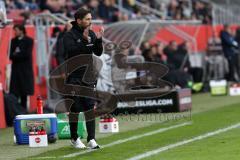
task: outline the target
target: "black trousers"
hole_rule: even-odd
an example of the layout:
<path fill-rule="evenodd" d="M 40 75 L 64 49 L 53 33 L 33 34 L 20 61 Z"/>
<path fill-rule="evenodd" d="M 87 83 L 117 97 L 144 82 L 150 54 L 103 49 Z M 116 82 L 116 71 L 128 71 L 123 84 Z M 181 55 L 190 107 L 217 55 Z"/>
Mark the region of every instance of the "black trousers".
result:
<path fill-rule="evenodd" d="M 84 112 L 93 109 L 95 104 L 95 101 L 91 99 L 83 97 L 72 97 L 72 98 L 74 101 L 74 103 L 70 109 L 69 120 L 71 136 L 72 137 L 70 138 L 75 140 L 79 137 L 77 133 L 79 117 L 79 112 Z M 95 119 L 91 120 L 86 122 L 87 133 L 88 133 L 87 141 L 90 141 L 91 139 L 95 139 Z"/>
<path fill-rule="evenodd" d="M 76 139 L 79 137 L 77 133 L 78 127 L 79 116 L 79 112 L 86 112 L 86 111 L 94 109 L 95 101 L 95 100 L 89 98 L 76 96 L 68 96 L 65 98 L 69 98 L 73 100 L 74 100 L 74 102 L 71 107 L 70 109 L 69 118 L 70 131 L 71 135 L 71 139 L 77 140 Z M 95 139 L 95 119 L 87 121 L 86 122 L 86 126 L 88 135 L 87 140 L 88 141 L 92 140 L 90 139 Z M 75 78 L 69 78 L 67 81 L 68 84 L 78 85 L 82 86 L 81 78 L 77 78 L 73 77 Z"/>
<path fill-rule="evenodd" d="M 19 96 L 15 95 L 18 101 L 20 100 L 20 104 L 23 108 L 27 110 L 27 95 L 25 96 Z"/>
<path fill-rule="evenodd" d="M 202 82 L 203 74 L 203 69 L 201 68 L 196 67 L 194 68 L 190 68 L 189 73 L 192 75 L 193 79 L 193 80 L 195 83 Z"/>
<path fill-rule="evenodd" d="M 227 76 L 227 80 L 230 81 L 238 81 L 239 75 L 238 71 L 239 69 L 238 59 L 238 55 L 233 55 L 235 56 L 227 57 L 227 58 L 229 65 L 229 72 Z M 237 74 L 237 77 L 235 77 L 235 74 Z"/>
<path fill-rule="evenodd" d="M 79 137 L 77 133 L 78 127 L 79 116 L 79 112 L 84 112 L 90 110 L 91 110 L 94 108 L 95 102 L 93 99 L 91 99 L 83 97 L 79 97 L 75 96 L 77 97 L 72 97 L 70 98 L 74 100 L 74 103 L 70 109 L 69 118 L 69 122 L 71 135 L 71 139 L 77 140 L 76 139 Z M 91 139 L 95 139 L 95 119 L 91 120 L 86 122 L 87 133 L 88 133 L 87 141 L 90 141 Z"/>

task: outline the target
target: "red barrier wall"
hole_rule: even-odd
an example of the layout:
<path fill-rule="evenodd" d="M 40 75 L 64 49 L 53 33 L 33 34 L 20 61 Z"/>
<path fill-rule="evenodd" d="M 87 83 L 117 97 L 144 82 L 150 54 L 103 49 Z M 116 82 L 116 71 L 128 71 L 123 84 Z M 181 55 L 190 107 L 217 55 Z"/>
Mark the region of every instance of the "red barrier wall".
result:
<path fill-rule="evenodd" d="M 215 32 L 218 36 L 223 27 L 222 25 L 213 26 L 207 25 L 190 26 L 184 25 L 180 25 L 178 26 L 174 26 L 175 28 L 188 35 L 193 36 L 196 40 L 197 47 L 197 51 L 202 52 L 206 51 L 208 39 L 213 36 L 214 32 Z M 183 42 L 184 40 L 181 35 L 180 37 L 179 35 L 172 33 L 174 32 L 169 31 L 167 27 L 162 27 L 164 28 L 160 28 L 158 32 L 150 41 L 151 43 L 155 43 L 159 41 L 162 42 L 167 43 L 170 41 L 175 40 L 178 44 Z M 232 26 L 232 29 L 234 30 L 239 26 Z"/>
<path fill-rule="evenodd" d="M 8 57 L 7 53 L 8 49 L 8 43 L 11 38 L 10 36 L 11 32 L 11 27 L 8 27 L 4 29 L 0 29 L 0 61 L 1 59 L 0 68 L 0 85 L 2 85 L 2 88 L 0 88 L 0 128 L 5 128 L 6 126 L 4 107 L 3 90 L 1 89 L 5 89 L 5 84 L 6 77 L 5 73 L 6 69 L 6 66 L 9 62 L 7 57 Z"/>

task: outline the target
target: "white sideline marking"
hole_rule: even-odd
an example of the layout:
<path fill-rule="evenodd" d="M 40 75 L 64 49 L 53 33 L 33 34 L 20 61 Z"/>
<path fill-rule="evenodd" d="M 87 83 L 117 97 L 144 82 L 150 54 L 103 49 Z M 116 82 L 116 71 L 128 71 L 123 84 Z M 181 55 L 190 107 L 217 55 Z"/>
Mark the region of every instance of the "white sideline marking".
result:
<path fill-rule="evenodd" d="M 192 122 L 186 122 L 184 123 L 183 123 L 176 125 L 164 128 L 161 128 L 157 130 L 143 134 L 130 137 L 125 139 L 121 139 L 116 141 L 112 143 L 111 143 L 101 146 L 101 148 L 105 148 L 109 147 L 123 143 L 134 140 L 147 136 L 150 136 L 155 134 L 160 133 L 173 129 L 181 127 L 192 124 Z M 71 154 L 66 155 L 60 158 L 67 158 L 76 157 L 76 156 L 91 152 L 96 151 L 98 150 L 85 150 L 87 151 L 73 153 Z"/>
<path fill-rule="evenodd" d="M 32 158 L 25 158 L 30 160 L 34 159 L 32 160 L 43 159 L 56 159 L 56 157 L 36 157 Z"/>
<path fill-rule="evenodd" d="M 240 123 L 237 124 L 233 125 L 232 125 L 228 127 L 211 132 L 209 132 L 205 134 L 198 136 L 194 138 L 182 141 L 172 144 L 159 148 L 158 149 L 147 152 L 133 157 L 126 160 L 138 160 L 155 155 L 164 151 L 178 147 L 192 142 L 204 139 L 218 134 L 226 132 L 230 130 L 236 129 L 236 128 L 240 127 Z"/>

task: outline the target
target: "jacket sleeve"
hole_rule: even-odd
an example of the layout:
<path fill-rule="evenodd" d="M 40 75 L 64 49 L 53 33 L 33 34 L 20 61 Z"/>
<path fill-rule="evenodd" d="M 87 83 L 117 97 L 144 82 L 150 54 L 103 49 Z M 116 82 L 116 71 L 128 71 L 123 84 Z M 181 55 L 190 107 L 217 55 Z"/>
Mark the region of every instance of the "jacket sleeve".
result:
<path fill-rule="evenodd" d="M 98 39 L 93 31 L 93 35 L 95 40 L 93 48 L 93 53 L 97 56 L 101 56 L 103 51 L 102 38 Z"/>
<path fill-rule="evenodd" d="M 13 60 L 14 58 L 14 53 L 16 46 L 15 48 L 15 44 L 14 39 L 11 40 L 10 53 L 10 58 L 9 56 L 10 60 Z"/>
<path fill-rule="evenodd" d="M 31 57 L 33 46 L 33 40 L 30 38 L 28 38 L 25 43 L 25 44 L 21 46 L 17 46 L 20 48 L 20 52 L 16 53 L 15 52 L 16 47 L 14 43 L 12 47 L 11 45 L 10 58 L 12 60 L 23 60 L 28 58 L 32 58 Z"/>
<path fill-rule="evenodd" d="M 223 42 L 230 46 L 234 46 L 232 47 L 237 46 L 233 43 L 235 42 L 233 38 L 226 33 L 222 32 L 221 34 L 221 38 Z"/>

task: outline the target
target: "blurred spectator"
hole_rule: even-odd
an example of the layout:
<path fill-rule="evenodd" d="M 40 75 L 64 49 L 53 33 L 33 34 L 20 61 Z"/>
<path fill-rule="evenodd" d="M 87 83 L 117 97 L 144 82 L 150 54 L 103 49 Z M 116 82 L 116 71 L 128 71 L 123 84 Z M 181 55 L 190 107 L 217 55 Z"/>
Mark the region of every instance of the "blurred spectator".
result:
<path fill-rule="evenodd" d="M 192 8 L 190 6 L 189 1 L 179 1 L 181 2 L 180 6 L 181 4 L 182 14 L 185 20 L 186 19 L 190 19 L 191 18 L 191 14 Z"/>
<path fill-rule="evenodd" d="M 170 41 L 168 46 L 165 47 L 164 52 L 166 54 L 167 58 L 167 64 L 170 69 L 176 69 L 175 62 L 175 56 L 177 52 L 177 45 L 176 41 Z"/>
<path fill-rule="evenodd" d="M 158 42 L 157 44 L 151 45 L 147 42 L 143 42 L 140 48 L 140 49 L 145 60 L 146 61 L 151 62 L 155 62 L 167 65 L 169 67 L 169 71 L 167 75 L 163 79 L 166 80 L 170 82 L 179 87 L 188 87 L 188 82 L 192 80 L 191 76 L 188 72 L 190 65 L 188 55 L 188 51 L 189 51 L 188 47 L 188 43 L 186 42 L 183 43 L 178 46 L 176 42 L 177 41 L 170 41 L 168 46 L 166 46 L 162 43 Z"/>
<path fill-rule="evenodd" d="M 136 6 L 134 6 L 133 11 L 134 15 L 133 13 L 130 18 L 132 19 L 136 19 L 134 20 L 138 19 L 142 19 L 143 16 L 140 8 Z"/>
<path fill-rule="evenodd" d="M 206 61 L 207 67 L 206 72 L 206 81 L 213 80 L 219 80 L 224 79 L 229 70 L 228 69 L 228 63 L 225 57 L 224 58 L 222 47 L 221 40 L 217 34 L 218 33 L 214 32 L 212 37 L 208 40 L 207 54 Z"/>
<path fill-rule="evenodd" d="M 208 41 L 207 49 L 207 53 L 208 55 L 217 54 L 221 54 L 223 52 L 222 49 L 222 45 L 221 40 L 215 31 L 212 36 Z"/>
<path fill-rule="evenodd" d="M 58 35 L 56 45 L 56 56 L 57 64 L 59 65 L 63 63 L 65 59 L 64 49 L 63 45 L 64 47 L 63 42 L 63 38 L 66 32 L 71 31 L 69 30 L 73 27 L 72 26 L 71 22 L 67 22 L 63 31 Z"/>
<path fill-rule="evenodd" d="M 133 11 L 135 6 L 137 6 L 135 4 L 135 0 L 123 0 L 122 3 L 123 7 L 127 9 L 128 10 Z"/>
<path fill-rule="evenodd" d="M 165 64 L 167 64 L 167 57 L 164 52 L 164 47 L 165 47 L 163 43 L 158 42 L 157 44 L 151 45 L 147 42 L 143 42 L 140 48 L 140 49 L 142 52 L 142 56 L 144 57 L 145 61 L 151 62 L 155 62 Z"/>
<path fill-rule="evenodd" d="M 104 0 L 100 2 L 98 10 L 99 12 L 99 17 L 103 19 L 106 22 L 114 22 L 118 21 L 118 9 L 114 7 L 115 1 L 116 0 Z"/>
<path fill-rule="evenodd" d="M 184 42 L 184 47 L 187 54 L 187 58 L 186 58 L 188 62 L 187 63 L 188 73 L 191 74 L 192 78 L 194 83 L 198 83 L 203 81 L 203 76 L 204 60 L 204 54 L 202 53 L 198 53 L 194 52 L 190 43 L 191 42 Z M 186 72 L 186 68 L 184 68 L 185 70 Z"/>
<path fill-rule="evenodd" d="M 157 49 L 157 53 L 155 57 L 156 57 L 155 60 L 156 58 L 156 62 L 164 64 L 167 64 L 167 57 L 164 52 L 165 45 L 162 43 L 160 42 L 156 45 Z"/>
<path fill-rule="evenodd" d="M 188 54 L 187 43 L 185 42 L 181 44 L 178 46 L 176 42 L 177 41 L 170 41 L 169 45 L 166 48 L 165 46 L 164 53 L 166 54 L 167 58 L 167 65 L 169 68 L 169 72 L 165 77 L 164 79 L 181 88 L 183 88 L 188 87 L 188 83 L 192 80 L 191 76 L 188 72 L 189 68 L 189 63 Z"/>
<path fill-rule="evenodd" d="M 168 6 L 167 12 L 167 16 L 170 17 L 175 17 L 177 12 L 178 2 L 175 0 L 171 0 Z"/>
<path fill-rule="evenodd" d="M 196 14 L 194 13 L 192 13 L 191 16 L 191 18 L 189 19 L 194 20 L 198 20 L 198 18 Z"/>
<path fill-rule="evenodd" d="M 53 28 L 52 36 L 51 37 L 55 40 L 58 36 L 60 34 L 61 30 L 58 26 L 57 26 Z"/>
<path fill-rule="evenodd" d="M 235 81 L 239 80 L 239 76 L 238 71 L 239 67 L 237 55 L 236 51 L 233 49 L 238 47 L 238 43 L 234 40 L 231 29 L 229 25 L 224 25 L 224 26 L 223 30 L 222 30 L 220 35 L 222 43 L 222 46 L 224 54 L 228 61 L 229 67 L 229 74 L 227 75 L 227 79 L 230 81 Z M 235 75 L 236 73 L 236 77 Z"/>
<path fill-rule="evenodd" d="M 142 54 L 145 54 L 146 51 L 147 53 L 148 49 L 149 51 L 151 47 L 149 42 L 147 41 L 146 41 L 142 43 L 140 47 L 140 51 L 141 49 Z"/>
<path fill-rule="evenodd" d="M 193 4 L 193 11 L 196 15 L 198 18 L 198 19 L 202 20 L 204 24 L 210 24 L 212 21 L 212 7 L 210 3 L 203 2 L 199 0 L 198 1 L 194 1 Z"/>
<path fill-rule="evenodd" d="M 37 10 L 38 9 L 38 5 L 37 5 L 35 0 L 15 0 L 14 3 L 15 1 L 15 5 L 17 9 L 34 10 Z"/>
<path fill-rule="evenodd" d="M 57 53 L 56 54 L 57 50 L 57 44 L 56 46 L 57 39 L 60 33 L 61 33 L 61 29 L 60 28 L 56 26 L 56 27 L 53 28 L 53 30 L 50 41 L 51 43 L 52 46 L 53 44 L 53 48 L 51 53 L 50 62 L 50 71 L 51 71 L 56 68 L 58 64 L 57 63 L 56 55 Z"/>
<path fill-rule="evenodd" d="M 142 54 L 145 60 L 145 61 L 149 62 L 153 62 L 154 60 L 154 52 L 153 54 L 154 50 L 155 49 L 151 48 L 149 49 L 144 51 L 143 54 Z"/>
<path fill-rule="evenodd" d="M 14 12 L 15 9 L 24 11 L 28 11 L 28 15 L 34 14 L 47 11 L 51 13 L 62 13 L 71 18 L 73 17 L 74 11 L 81 7 L 86 7 L 92 10 L 93 18 L 96 19 L 100 18 L 106 23 L 110 22 L 114 22 L 123 20 L 134 19 L 155 19 L 157 18 L 164 19 L 187 20 L 185 19 L 202 20 L 206 24 L 210 24 L 212 21 L 212 5 L 209 3 L 199 1 L 194 1 L 191 9 L 190 1 L 180 0 L 171 0 L 169 3 L 165 2 L 165 3 L 154 0 L 146 1 L 148 0 L 137 0 L 147 7 L 141 7 L 136 4 L 136 0 L 123 0 L 123 8 L 126 10 L 119 10 L 117 0 L 5 0 L 8 12 Z M 156 15 L 151 12 L 153 8 L 163 15 Z M 25 16 L 25 19 L 30 18 L 30 16 Z"/>
<path fill-rule="evenodd" d="M 15 25 L 14 28 L 15 33 L 15 37 L 11 40 L 10 53 L 10 59 L 12 62 L 11 82 L 10 83 L 10 93 L 14 94 L 20 101 L 22 106 L 23 107 L 27 109 L 27 97 L 28 95 L 32 95 L 34 92 L 34 81 L 33 72 L 32 59 L 33 39 L 27 36 L 26 33 L 25 27 L 22 25 Z"/>
<path fill-rule="evenodd" d="M 95 19 L 99 18 L 98 13 L 99 13 L 98 8 L 99 10 L 98 5 L 99 7 L 99 1 L 97 0 L 88 0 L 88 8 L 91 10 L 92 14 L 92 18 Z"/>
<path fill-rule="evenodd" d="M 123 13 L 119 13 L 118 18 L 119 21 L 125 21 L 129 20 L 129 19 L 128 15 Z M 115 18 L 116 18 L 116 17 L 115 16 Z"/>
<path fill-rule="evenodd" d="M 186 42 L 181 43 L 178 47 L 176 54 L 174 57 L 175 68 L 185 72 L 188 72 L 190 67 L 189 59 L 189 55 L 187 54 L 190 54 L 190 43 L 185 41 Z"/>
<path fill-rule="evenodd" d="M 240 43 L 240 27 L 238 27 L 236 31 L 236 34 L 235 39 L 239 45 Z"/>
<path fill-rule="evenodd" d="M 63 11 L 63 9 L 66 3 L 66 0 L 46 0 L 46 4 L 48 8 L 48 11 L 49 9 L 51 13 L 62 13 Z"/>

